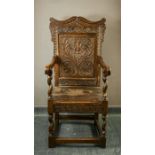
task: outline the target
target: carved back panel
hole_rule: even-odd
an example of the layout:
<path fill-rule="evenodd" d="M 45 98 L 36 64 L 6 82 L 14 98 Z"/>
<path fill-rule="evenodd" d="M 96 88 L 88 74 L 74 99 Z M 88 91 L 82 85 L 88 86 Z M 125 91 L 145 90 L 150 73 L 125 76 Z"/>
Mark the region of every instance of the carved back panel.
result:
<path fill-rule="evenodd" d="M 63 21 L 59 21 L 53 18 L 50 18 L 50 27 L 52 38 L 53 43 L 54 41 L 54 55 L 58 55 L 60 59 L 59 64 L 54 66 L 56 67 L 54 68 L 55 74 L 55 84 L 56 86 L 60 85 L 67 86 L 80 86 L 84 85 L 89 86 L 97 86 L 99 85 L 100 77 L 100 69 L 97 62 L 97 55 L 100 55 L 101 51 L 101 42 L 102 44 L 105 28 L 105 20 L 104 18 L 99 21 L 93 22 L 86 19 L 82 17 L 72 17 L 68 19 Z"/>

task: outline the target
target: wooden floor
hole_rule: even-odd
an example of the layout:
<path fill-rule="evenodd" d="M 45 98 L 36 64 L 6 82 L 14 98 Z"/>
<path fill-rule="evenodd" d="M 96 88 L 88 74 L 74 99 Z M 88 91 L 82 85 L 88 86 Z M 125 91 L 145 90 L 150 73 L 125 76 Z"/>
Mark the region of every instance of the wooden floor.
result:
<path fill-rule="evenodd" d="M 35 137 L 34 138 L 34 145 L 35 155 L 120 155 L 121 139 L 121 119 L 120 114 L 109 114 L 107 120 L 107 145 L 106 149 L 104 149 L 100 147 L 93 144 L 69 144 L 61 145 L 51 149 L 48 148 L 48 143 L 47 145 L 48 139 L 48 115 L 46 114 L 35 114 L 34 123 L 34 133 Z M 86 121 L 78 120 L 80 121 L 70 120 L 65 120 L 67 121 L 60 122 L 60 128 L 59 135 L 63 137 L 91 137 L 96 135 L 97 133 L 91 121 Z"/>

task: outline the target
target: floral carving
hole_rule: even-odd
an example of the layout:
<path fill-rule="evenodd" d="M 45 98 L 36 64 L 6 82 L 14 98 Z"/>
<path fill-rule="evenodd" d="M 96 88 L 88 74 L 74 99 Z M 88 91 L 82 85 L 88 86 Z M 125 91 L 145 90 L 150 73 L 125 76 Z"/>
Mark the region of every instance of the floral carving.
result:
<path fill-rule="evenodd" d="M 94 64 L 95 40 L 95 35 L 90 37 L 89 37 L 86 35 L 75 35 L 67 34 L 63 34 L 59 36 L 60 51 L 61 64 L 60 71 L 60 76 L 63 77 L 85 77 L 93 77 L 94 73 Z"/>

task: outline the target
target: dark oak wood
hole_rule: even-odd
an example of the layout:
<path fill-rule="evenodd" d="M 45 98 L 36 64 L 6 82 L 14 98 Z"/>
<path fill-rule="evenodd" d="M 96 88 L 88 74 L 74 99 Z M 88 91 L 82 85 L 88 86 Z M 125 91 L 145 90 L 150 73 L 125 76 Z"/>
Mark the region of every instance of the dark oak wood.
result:
<path fill-rule="evenodd" d="M 59 137 L 61 138 L 56 138 L 56 144 L 72 143 L 99 143 L 100 141 L 100 139 L 98 138 L 63 138 Z"/>
<path fill-rule="evenodd" d="M 82 116 L 76 115 L 60 115 L 59 119 L 66 120 L 91 120 L 95 117 L 92 115 L 80 115 Z"/>
<path fill-rule="evenodd" d="M 86 19 L 82 17 L 78 17 L 74 16 L 66 20 L 60 21 L 50 17 L 50 28 L 52 39 L 54 46 L 54 55 L 50 64 L 46 65 L 45 73 L 48 77 L 47 78 L 47 83 L 49 87 L 48 92 L 48 102 L 49 124 L 49 147 L 53 147 L 57 144 L 68 143 L 94 143 L 98 144 L 103 147 L 107 146 L 106 145 L 106 116 L 108 111 L 107 84 L 107 78 L 110 74 L 110 67 L 106 65 L 101 56 L 101 46 L 104 38 L 105 26 L 105 17 L 98 21 L 91 21 Z M 61 138 L 56 136 L 56 131 L 58 131 L 60 118 L 62 120 L 72 119 L 71 120 L 77 119 L 80 120 L 92 120 L 99 134 L 97 138 Z M 82 113 L 92 113 L 95 115 L 81 115 L 74 115 L 68 116 L 60 115 L 61 112 Z M 102 118 L 103 124 L 100 128 L 98 121 L 98 117 L 99 113 L 102 114 Z M 101 76 L 102 75 L 103 86 L 102 88 L 100 84 Z M 54 87 L 52 83 L 53 75 L 53 68 L 54 70 Z M 101 73 L 102 68 L 102 74 Z"/>
<path fill-rule="evenodd" d="M 94 124 L 99 135 L 101 136 L 102 130 L 102 128 L 100 126 L 98 121 L 96 119 L 94 123 Z"/>

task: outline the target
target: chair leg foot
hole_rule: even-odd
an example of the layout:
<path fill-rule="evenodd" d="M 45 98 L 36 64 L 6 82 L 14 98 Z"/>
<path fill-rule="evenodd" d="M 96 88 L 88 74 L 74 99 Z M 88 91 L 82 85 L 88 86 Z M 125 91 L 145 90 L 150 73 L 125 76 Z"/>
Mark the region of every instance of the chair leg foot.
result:
<path fill-rule="evenodd" d="M 103 120 L 102 128 L 100 141 L 101 147 L 105 148 L 106 146 L 106 114 L 102 114 L 102 122 Z"/>
<path fill-rule="evenodd" d="M 55 126 L 56 132 L 58 130 L 59 124 L 59 113 L 55 113 Z"/>
<path fill-rule="evenodd" d="M 54 148 L 55 146 L 55 138 L 53 137 L 48 137 L 48 147 L 50 148 Z"/>
<path fill-rule="evenodd" d="M 94 124 L 96 127 L 96 121 L 98 121 L 98 113 L 94 113 Z"/>
<path fill-rule="evenodd" d="M 104 137 L 100 139 L 100 145 L 102 148 L 106 148 L 106 137 L 105 139 Z"/>
<path fill-rule="evenodd" d="M 55 122 L 53 120 L 53 113 L 49 114 L 49 133 L 48 142 L 48 146 L 49 148 L 53 148 L 55 145 L 55 137 L 54 136 L 55 132 L 54 128 L 55 130 Z"/>

